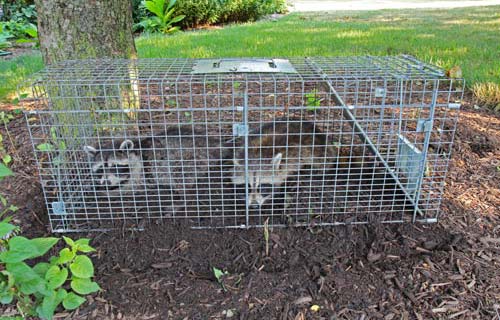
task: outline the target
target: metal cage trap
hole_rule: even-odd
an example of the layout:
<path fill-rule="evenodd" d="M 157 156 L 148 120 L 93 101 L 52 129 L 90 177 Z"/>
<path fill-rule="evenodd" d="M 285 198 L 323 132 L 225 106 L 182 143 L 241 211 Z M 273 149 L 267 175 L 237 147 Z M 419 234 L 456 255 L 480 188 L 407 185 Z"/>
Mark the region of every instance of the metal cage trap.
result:
<path fill-rule="evenodd" d="M 408 56 L 388 57 L 354 57 L 267 59 L 164 59 L 68 61 L 48 67 L 33 79 L 32 90 L 39 109 L 25 113 L 32 140 L 52 230 L 56 232 L 99 230 L 120 227 L 138 228 L 157 220 L 185 221 L 193 227 L 236 227 L 300 225 L 328 225 L 368 223 L 429 222 L 437 221 L 464 85 L 463 79 L 447 79 L 441 70 Z"/>

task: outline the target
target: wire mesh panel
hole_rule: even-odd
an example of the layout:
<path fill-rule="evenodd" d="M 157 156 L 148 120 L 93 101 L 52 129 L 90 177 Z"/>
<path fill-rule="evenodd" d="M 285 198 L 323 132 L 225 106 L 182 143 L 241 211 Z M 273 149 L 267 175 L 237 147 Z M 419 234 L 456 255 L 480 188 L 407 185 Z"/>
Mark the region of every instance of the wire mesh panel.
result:
<path fill-rule="evenodd" d="M 433 222 L 437 220 L 463 88 L 463 80 L 445 78 L 440 70 L 407 56 L 393 57 L 356 57 L 273 59 L 172 59 L 68 61 L 48 68 L 35 76 L 33 92 L 40 109 L 26 112 L 52 229 L 60 232 L 105 229 L 120 227 L 139 228 L 158 220 L 185 221 L 194 227 L 235 227 L 301 225 L 333 225 L 351 223 L 422 221 Z"/>

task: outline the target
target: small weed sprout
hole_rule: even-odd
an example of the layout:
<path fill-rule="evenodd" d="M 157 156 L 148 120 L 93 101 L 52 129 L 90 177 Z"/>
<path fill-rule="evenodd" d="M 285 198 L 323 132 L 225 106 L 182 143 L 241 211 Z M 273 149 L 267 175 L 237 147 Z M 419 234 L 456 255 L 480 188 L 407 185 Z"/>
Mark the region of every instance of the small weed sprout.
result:
<path fill-rule="evenodd" d="M 228 275 L 230 274 L 226 271 L 223 271 L 220 269 L 214 267 L 212 268 L 214 276 L 217 280 L 217 281 L 221 286 L 226 293 L 227 289 L 225 286 L 223 279 L 223 277 Z"/>
<path fill-rule="evenodd" d="M 319 107 L 320 107 L 322 99 L 318 96 L 318 91 L 316 88 L 309 93 L 305 94 L 306 102 L 306 106 L 308 111 L 314 111 Z"/>

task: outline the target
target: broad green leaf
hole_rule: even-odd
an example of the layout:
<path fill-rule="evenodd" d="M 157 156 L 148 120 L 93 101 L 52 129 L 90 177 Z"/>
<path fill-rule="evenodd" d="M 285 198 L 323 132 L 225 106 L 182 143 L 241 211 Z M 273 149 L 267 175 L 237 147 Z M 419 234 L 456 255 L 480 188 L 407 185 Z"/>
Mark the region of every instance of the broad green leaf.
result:
<path fill-rule="evenodd" d="M 72 289 L 76 292 L 82 295 L 85 295 L 96 292 L 101 289 L 100 288 L 98 284 L 94 282 L 87 278 L 82 279 L 80 278 L 73 278 L 73 279 L 70 284 Z"/>
<path fill-rule="evenodd" d="M 45 278 L 45 276 L 47 272 L 50 267 L 51 266 L 47 263 L 45 262 L 41 262 L 37 264 L 33 267 L 33 269 L 40 277 Z"/>
<path fill-rule="evenodd" d="M 82 245 L 78 246 L 78 251 L 85 253 L 93 252 L 96 251 L 94 248 L 88 245 Z"/>
<path fill-rule="evenodd" d="M 43 143 L 36 146 L 36 149 L 40 151 L 47 152 L 54 151 L 54 149 L 55 149 L 53 145 L 49 143 Z"/>
<path fill-rule="evenodd" d="M 64 264 L 69 262 L 72 261 L 76 254 L 68 248 L 65 248 L 61 250 L 59 254 L 59 257 L 56 262 L 58 264 Z"/>
<path fill-rule="evenodd" d="M 171 24 L 179 22 L 185 18 L 185 15 L 181 15 L 174 17 L 170 22 Z"/>
<path fill-rule="evenodd" d="M 76 309 L 82 304 L 86 301 L 86 299 L 73 293 L 74 292 L 71 292 L 67 294 L 62 303 L 63 303 L 64 308 L 67 310 L 72 310 Z"/>
<path fill-rule="evenodd" d="M 14 263 L 6 263 L 6 270 L 11 273 L 14 277 L 14 278 L 17 283 L 21 283 L 35 279 L 39 278 L 41 279 L 39 275 L 29 266 L 24 262 L 18 262 Z"/>
<path fill-rule="evenodd" d="M 12 176 L 13 174 L 13 173 L 4 163 L 0 163 L 0 179 L 1 179 L 8 176 Z"/>
<path fill-rule="evenodd" d="M 38 250 L 36 246 L 28 239 L 24 237 L 20 236 L 16 236 L 9 240 L 9 251 L 3 252 L 0 255 L 0 261 L 7 263 L 14 263 L 18 262 L 38 256 Z"/>
<path fill-rule="evenodd" d="M 67 245 L 71 247 L 72 249 L 75 245 L 75 243 L 71 238 L 63 236 L 63 238 Z"/>
<path fill-rule="evenodd" d="M 74 242 L 76 245 L 89 245 L 90 243 L 90 239 L 86 238 L 82 238 L 77 240 Z"/>
<path fill-rule="evenodd" d="M 57 294 L 56 296 L 58 304 L 62 302 L 66 297 L 68 295 L 67 291 L 63 288 L 59 288 L 61 289 L 57 290 Z"/>
<path fill-rule="evenodd" d="M 0 292 L 0 304 L 8 304 L 12 303 L 14 297 L 14 293 L 10 290 L 9 290 L 5 292 Z M 3 318 L 1 317 L 0 317 L 0 320 Z"/>
<path fill-rule="evenodd" d="M 47 288 L 46 283 L 41 277 L 37 277 L 28 281 L 23 281 L 20 286 L 20 291 L 24 294 L 28 295 L 36 293 L 40 293 L 44 294 L 47 292 Z"/>
<path fill-rule="evenodd" d="M 31 240 L 34 245 L 35 245 L 38 251 L 36 255 L 41 256 L 43 255 L 55 245 L 59 240 L 59 238 L 50 237 L 47 237 L 43 238 L 35 238 Z"/>
<path fill-rule="evenodd" d="M 40 318 L 50 320 L 52 319 L 56 308 L 57 308 L 58 303 L 57 302 L 57 295 L 55 291 L 51 291 L 50 294 L 46 295 L 43 299 L 42 304 L 36 308 L 37 313 Z"/>
<path fill-rule="evenodd" d="M 94 269 L 91 259 L 86 256 L 82 255 L 78 255 L 74 260 L 74 262 L 70 264 L 70 269 L 73 275 L 79 278 L 89 278 L 93 276 L 94 274 Z"/>
<path fill-rule="evenodd" d="M 16 226 L 13 225 L 3 221 L 1 222 L 0 223 L 0 239 L 3 238 L 7 237 L 10 233 L 16 229 Z"/>
<path fill-rule="evenodd" d="M 23 262 L 19 262 L 15 263 L 6 263 L 6 270 L 12 274 L 16 283 L 20 284 L 20 291 L 24 294 L 32 294 L 38 292 L 42 293 L 46 293 L 46 282 L 29 266 Z"/>
<path fill-rule="evenodd" d="M 12 161 L 12 157 L 9 155 L 7 154 L 3 156 L 2 160 L 5 165 L 7 165 Z"/>
<path fill-rule="evenodd" d="M 49 289 L 54 289 L 58 288 L 63 285 L 66 281 L 68 277 L 68 271 L 66 268 L 62 268 L 62 269 L 57 266 L 53 266 L 48 269 L 48 270 L 45 276 L 45 278 L 47 281 L 47 285 Z"/>
<path fill-rule="evenodd" d="M 151 12 L 155 14 L 156 16 L 161 17 L 163 16 L 164 0 L 153 0 L 149 1 L 145 1 L 144 4 L 147 9 Z"/>

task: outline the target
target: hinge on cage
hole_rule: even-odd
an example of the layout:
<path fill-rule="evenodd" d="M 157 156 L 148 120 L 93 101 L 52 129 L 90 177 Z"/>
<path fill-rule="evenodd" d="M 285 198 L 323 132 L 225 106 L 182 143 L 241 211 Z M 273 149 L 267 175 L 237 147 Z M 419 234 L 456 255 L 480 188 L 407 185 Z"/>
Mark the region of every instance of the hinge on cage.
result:
<path fill-rule="evenodd" d="M 383 88 L 377 87 L 379 88 L 375 88 L 375 97 L 381 98 L 379 97 L 385 97 L 386 92 L 385 88 Z"/>
<path fill-rule="evenodd" d="M 249 131 L 248 125 L 240 123 L 236 123 L 234 124 L 233 125 L 233 136 L 238 137 L 240 137 L 248 135 Z"/>
<path fill-rule="evenodd" d="M 65 215 L 67 214 L 65 206 L 65 202 L 61 201 L 59 202 L 52 202 L 51 205 L 53 213 L 53 214 L 58 215 Z"/>
<path fill-rule="evenodd" d="M 419 119 L 417 123 L 416 132 L 428 132 L 432 130 L 432 121 L 427 119 Z"/>
<path fill-rule="evenodd" d="M 449 103 L 448 106 L 449 109 L 460 109 L 461 105 L 460 103 Z"/>

